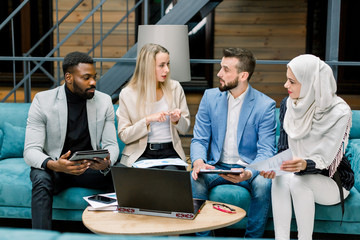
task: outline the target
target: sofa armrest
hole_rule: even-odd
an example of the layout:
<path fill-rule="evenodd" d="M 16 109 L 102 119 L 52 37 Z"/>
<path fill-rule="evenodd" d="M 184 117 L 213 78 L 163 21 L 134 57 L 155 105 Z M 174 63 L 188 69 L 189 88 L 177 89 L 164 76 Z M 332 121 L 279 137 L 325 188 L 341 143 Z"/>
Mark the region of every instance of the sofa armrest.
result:
<path fill-rule="evenodd" d="M 360 191 L 360 139 L 352 139 L 350 140 L 346 150 L 346 155 L 350 162 L 353 170 L 354 171 L 355 183 L 354 187 L 359 191 Z"/>

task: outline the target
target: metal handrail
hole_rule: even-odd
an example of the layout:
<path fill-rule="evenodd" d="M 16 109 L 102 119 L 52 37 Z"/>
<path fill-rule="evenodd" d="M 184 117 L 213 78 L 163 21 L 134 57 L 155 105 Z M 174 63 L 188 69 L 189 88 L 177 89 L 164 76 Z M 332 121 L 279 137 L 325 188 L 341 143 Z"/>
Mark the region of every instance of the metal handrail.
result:
<path fill-rule="evenodd" d="M 0 61 L 13 61 L 13 67 L 14 87 L 0 102 L 3 102 L 7 100 L 11 94 L 14 94 L 15 100 L 16 102 L 16 91 L 20 86 L 24 85 L 25 95 L 31 93 L 31 75 L 39 69 L 55 84 L 53 85 L 59 84 L 60 77 L 57 78 L 58 82 L 57 84 L 55 79 L 45 68 L 41 67 L 43 63 L 49 61 L 62 61 L 63 57 L 49 57 L 59 50 L 66 40 L 72 36 L 94 13 L 100 9 L 101 21 L 101 39 L 95 44 L 93 39 L 93 45 L 88 53 L 94 52 L 95 48 L 100 45 L 101 49 L 101 53 L 100 58 L 94 58 L 94 60 L 101 63 L 101 71 L 102 69 L 102 62 L 127 62 L 136 63 L 136 58 L 103 58 L 102 55 L 103 41 L 126 19 L 128 20 L 129 13 L 131 13 L 142 4 L 144 4 L 145 23 L 147 23 L 148 14 L 148 0 L 139 0 L 134 7 L 129 10 L 127 0 L 127 11 L 125 16 L 123 16 L 104 36 L 102 30 L 102 7 L 106 0 L 102 0 L 97 6 L 92 8 L 92 10 L 62 41 L 57 43 L 55 47 L 44 57 L 34 57 L 30 54 L 56 29 L 59 29 L 59 25 L 85 0 L 78 0 L 76 4 L 59 20 L 57 19 L 56 24 L 46 33 L 41 38 L 30 50 L 21 57 L 16 57 L 14 53 L 14 45 L 13 48 L 13 56 L 0 56 Z M 8 23 L 13 21 L 14 16 L 30 1 L 28 0 L 24 0 L 0 25 L 0 30 Z M 15 61 L 24 61 L 24 77 L 17 85 L 16 83 Z M 360 66 L 360 62 L 329 60 L 325 62 L 332 66 Z M 218 64 L 222 60 L 216 59 L 190 59 L 190 63 L 209 64 Z M 289 60 L 257 60 L 257 64 L 287 64 Z M 164 0 L 161 0 L 161 16 L 164 16 Z M 34 68 L 30 70 L 30 62 L 35 64 Z M 127 35 L 129 30 L 127 26 Z M 57 7 L 55 11 L 59 11 Z M 57 39 L 59 39 L 59 32 L 58 35 Z M 14 43 L 14 36 L 12 40 Z"/>
<path fill-rule="evenodd" d="M 30 56 L 33 51 L 51 34 L 52 34 L 55 29 L 57 29 L 57 39 L 59 39 L 59 27 L 62 22 L 72 13 L 74 12 L 74 10 L 85 0 L 80 0 L 62 17 L 59 21 L 56 13 L 56 20 L 57 18 L 56 24 L 54 24 L 52 28 L 51 28 L 35 43 L 33 47 L 28 50 L 24 55 L 25 57 Z M 25 101 L 30 101 L 31 90 L 30 83 L 31 82 L 30 77 L 28 83 L 29 84 L 24 84 L 25 97 Z M 49 78 L 52 82 L 56 83 L 55 79 L 46 69 L 41 66 L 39 68 L 45 75 L 49 77 Z M 28 70 L 26 66 L 28 65 L 29 70 L 30 68 L 30 64 L 28 64 L 24 59 L 24 63 L 23 74 L 25 76 Z M 33 61 L 32 62 L 36 65 L 38 65 L 38 63 Z M 58 12 L 58 9 L 56 9 L 56 12 Z M 56 7 L 57 5 L 57 0 L 56 2 Z M 59 73 L 58 75 L 58 80 L 59 78 Z"/>
<path fill-rule="evenodd" d="M 15 15 L 29 2 L 29 0 L 25 0 L 9 15 L 0 25 L 0 30 L 11 20 L 12 20 Z"/>
<path fill-rule="evenodd" d="M 84 0 L 78 0 L 78 1 L 63 17 L 58 21 L 57 22 L 49 31 L 45 33 L 39 41 L 35 43 L 33 47 L 25 53 L 25 56 L 29 56 L 46 38 L 51 34 L 52 34 L 55 29 L 71 14 Z"/>
<path fill-rule="evenodd" d="M 24 61 L 24 76 L 20 82 L 16 84 L 16 72 L 13 73 L 14 77 L 14 88 L 0 101 L 2 102 L 6 101 L 13 93 L 15 97 L 13 101 L 16 101 L 16 91 L 20 86 L 24 85 L 25 96 L 30 94 L 31 90 L 30 83 L 32 74 L 39 69 L 47 76 L 48 76 L 53 83 L 57 83 L 55 79 L 46 69 L 42 67 L 43 63 L 47 61 L 60 61 L 64 58 L 49 57 L 57 51 L 59 56 L 59 50 L 66 40 L 67 40 L 100 8 L 101 20 L 101 39 L 95 44 L 93 40 L 93 45 L 88 54 L 92 53 L 100 44 L 101 48 L 101 58 L 95 60 L 102 63 L 102 55 L 103 41 L 126 19 L 128 19 L 130 13 L 134 12 L 141 4 L 144 4 L 144 12 L 148 13 L 148 0 L 140 0 L 129 11 L 127 2 L 127 10 L 126 15 L 121 18 L 104 36 L 102 32 L 102 6 L 108 0 L 102 0 L 95 8 L 93 5 L 93 0 L 92 1 L 92 11 L 60 42 L 57 42 L 56 46 L 44 57 L 34 57 L 30 55 L 49 35 L 53 33 L 55 29 L 59 29 L 59 25 L 85 0 L 78 0 L 72 8 L 59 20 L 56 18 L 57 20 L 53 27 L 44 34 L 29 50 L 21 57 L 16 57 L 14 53 L 12 57 L 0 57 L 2 61 L 13 61 L 13 71 L 15 71 L 15 61 Z M 29 0 L 24 0 L 8 17 L 0 26 L 0 30 L 22 9 Z M 35 64 L 34 68 L 30 69 L 30 62 Z M 60 81 L 59 70 L 58 70 L 58 85 Z M 161 5 L 163 10 L 164 1 L 162 0 Z M 56 2 L 56 12 L 58 11 L 57 0 Z M 116 62 L 119 60 L 114 58 L 115 61 L 111 60 L 111 62 Z M 57 39 L 59 39 L 59 30 L 57 33 Z M 120 60 L 124 62 L 129 60 Z M 127 30 L 127 36 L 129 31 Z"/>
<path fill-rule="evenodd" d="M 0 56 L 0 61 L 43 61 L 61 61 L 65 58 L 61 57 L 8 57 Z M 136 58 L 94 58 L 92 59 L 96 62 L 115 62 L 134 63 L 136 62 Z M 360 66 L 360 62 L 350 61 L 325 61 L 328 65 L 335 66 Z M 256 64 L 269 65 L 282 65 L 286 64 L 290 62 L 290 60 L 256 60 Z M 216 64 L 221 63 L 221 59 L 190 59 L 190 63 L 209 64 Z"/>
<path fill-rule="evenodd" d="M 79 29 L 83 24 L 84 23 L 98 10 L 100 6 L 102 6 L 105 1 L 106 3 L 106 0 L 101 0 L 101 2 L 79 23 L 67 36 L 50 51 L 45 57 L 47 57 L 51 56 L 54 52 L 58 50 L 61 45 L 69 38 L 71 37 L 73 33 Z M 19 83 L 15 85 L 13 89 L 6 95 L 2 101 L 3 102 L 17 90 L 20 86 L 24 84 L 25 80 L 29 78 L 35 71 L 39 69 L 41 65 L 45 62 L 45 60 L 41 60 L 40 63 L 36 64 L 36 66 L 28 73 L 26 75 Z"/>
<path fill-rule="evenodd" d="M 12 51 L 13 57 L 15 56 L 15 52 L 14 29 L 13 17 L 29 2 L 29 0 L 25 0 L 0 24 L 0 31 L 10 20 L 11 26 L 11 31 L 12 47 Z M 13 83 L 15 86 L 16 82 L 16 70 L 15 61 L 13 61 Z M 14 92 L 14 102 L 16 102 L 16 92 Z"/>
<path fill-rule="evenodd" d="M 111 29 L 103 36 L 102 35 L 100 39 L 88 52 L 89 55 L 101 42 L 103 42 L 116 28 L 120 24 L 127 18 L 128 18 L 129 14 L 133 12 L 140 4 L 144 2 L 144 0 L 140 0 L 137 4 L 135 4 L 133 8 L 132 8 L 128 11 L 127 12 Z M 148 2 L 148 0 L 145 0 L 145 2 Z"/>

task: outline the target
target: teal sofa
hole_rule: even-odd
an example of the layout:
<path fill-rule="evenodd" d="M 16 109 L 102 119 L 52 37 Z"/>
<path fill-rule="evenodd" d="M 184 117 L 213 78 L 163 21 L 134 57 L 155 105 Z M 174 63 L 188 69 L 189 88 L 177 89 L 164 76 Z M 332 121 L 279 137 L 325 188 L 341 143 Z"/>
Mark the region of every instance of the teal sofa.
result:
<path fill-rule="evenodd" d="M 12 218 L 31 219 L 31 191 L 32 187 L 29 175 L 30 171 L 30 167 L 25 162 L 23 158 L 24 141 L 26 124 L 28 112 L 30 105 L 29 103 L 0 103 L 0 218 Z M 83 210 L 87 207 L 87 202 L 83 200 L 83 196 L 88 196 L 94 194 L 99 193 L 99 190 L 83 188 L 69 188 L 54 197 L 53 206 L 53 220 L 68 220 L 81 221 Z M 120 151 L 123 149 L 124 145 L 118 138 Z M 114 104 L 115 112 L 118 106 Z"/>
<path fill-rule="evenodd" d="M 23 103 L 0 103 L 0 218 L 10 218 L 31 219 L 31 182 L 29 178 L 30 167 L 23 161 L 23 150 L 26 122 L 28 111 L 31 104 Z M 330 206 L 324 206 L 316 205 L 316 211 L 315 232 L 328 233 L 360 234 L 360 120 L 360 111 L 353 111 L 353 124 L 350 134 L 350 141 L 346 153 L 351 163 L 355 173 L 355 186 L 352 188 L 350 196 L 345 200 L 345 213 L 342 225 L 340 225 L 341 215 L 341 209 L 340 205 Z M 97 190 L 81 188 L 69 188 L 58 195 L 54 197 L 53 210 L 53 220 L 64 220 L 81 221 L 82 212 L 86 208 L 87 204 L 82 197 L 98 193 Z M 223 202 L 239 206 L 246 210 L 248 209 L 250 198 L 249 192 L 242 188 L 232 185 L 220 185 L 211 190 L 210 195 L 210 200 Z M 245 219 L 229 227 L 229 228 L 244 229 L 246 225 L 247 219 Z M 273 224 L 271 214 L 267 226 L 267 230 L 273 230 Z M 118 139 L 120 149 L 121 151 L 125 145 Z M 293 225 L 293 230 L 296 230 L 296 225 L 294 220 Z M 118 106 L 114 104 L 115 111 Z"/>
<path fill-rule="evenodd" d="M 352 123 L 352 127 L 350 133 L 350 138 L 348 146 L 346 150 L 346 155 L 350 161 L 355 174 L 355 186 L 351 189 L 349 197 L 345 201 L 345 212 L 342 224 L 341 223 L 341 205 L 326 206 L 316 204 L 315 222 L 314 227 L 314 232 L 325 233 L 350 234 L 360 234 L 360 110 L 353 110 Z M 232 204 L 240 207 L 246 210 L 249 206 L 250 202 L 250 194 L 246 189 L 231 185 L 221 185 L 212 189 L 209 196 L 210 200 Z M 229 227 L 230 228 L 240 228 L 242 229 L 246 227 L 247 217 L 241 221 Z M 266 230 L 273 230 L 273 225 L 272 212 L 270 215 L 267 225 Z M 276 109 L 277 119 L 277 139 L 279 136 L 279 109 Z M 292 226 L 291 225 L 292 231 L 296 231 L 296 223 L 293 215 Z"/>

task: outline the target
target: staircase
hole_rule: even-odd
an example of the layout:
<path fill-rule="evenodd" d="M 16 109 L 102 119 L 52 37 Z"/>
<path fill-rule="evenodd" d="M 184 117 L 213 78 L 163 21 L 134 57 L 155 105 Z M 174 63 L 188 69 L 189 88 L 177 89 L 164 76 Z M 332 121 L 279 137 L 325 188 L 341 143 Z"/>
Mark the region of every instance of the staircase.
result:
<path fill-rule="evenodd" d="M 61 84 L 62 76 L 60 68 L 60 63 L 64 54 L 68 51 L 70 46 L 71 51 L 75 50 L 74 44 L 82 45 L 86 42 L 93 42 L 93 45 L 89 47 L 83 46 L 77 51 L 88 51 L 89 55 L 94 56 L 95 49 L 100 54 L 100 58 L 93 57 L 97 62 L 101 62 L 101 67 L 103 62 L 109 62 L 109 58 L 104 59 L 102 54 L 103 42 L 122 22 L 126 22 L 130 16 L 133 24 L 135 12 L 142 13 L 139 9 L 143 8 L 144 12 L 144 24 L 147 24 L 147 19 L 149 0 L 144 0 L 130 1 L 136 4 L 130 10 L 128 7 L 128 1 L 121 2 L 111 1 L 108 5 L 104 5 L 108 0 L 102 0 L 95 5 L 91 1 L 77 0 L 76 2 L 70 1 L 61 2 L 63 8 L 59 10 L 57 1 L 53 3 L 53 13 L 54 23 L 52 28 L 47 32 L 40 36 L 41 38 L 29 51 L 22 56 L 0 56 L 0 60 L 12 62 L 15 67 L 15 62 L 23 62 L 23 73 L 13 67 L 13 88 L 6 94 L 2 93 L 1 102 L 9 101 L 12 94 L 14 97 L 14 102 L 16 102 L 16 92 L 23 89 L 25 102 L 31 102 L 32 96 L 32 82 L 31 78 L 33 74 L 40 71 L 43 74 L 48 77 L 53 88 Z M 161 14 L 162 18 L 155 24 L 170 25 L 183 25 L 192 22 L 199 22 L 223 0 L 157 0 L 153 2 L 161 3 L 161 13 L 169 2 L 176 5 L 165 15 Z M 110 95 L 116 101 L 121 88 L 124 84 L 132 75 L 135 65 L 134 60 L 136 57 L 137 48 L 135 43 L 121 59 L 130 59 L 130 61 L 122 61 L 117 58 L 115 60 L 116 64 L 107 71 L 98 81 L 98 89 Z M 108 8 L 113 4 L 125 4 L 127 10 L 122 18 L 111 28 L 108 23 L 105 28 L 110 29 L 106 34 L 102 32 L 103 17 L 102 13 L 103 7 Z M 31 53 L 37 47 L 47 38 L 52 36 L 54 37 L 54 47 L 51 51 L 43 53 L 41 57 L 32 57 Z M 6 25 L 12 25 L 13 18 L 21 12 L 24 8 L 30 4 L 30 0 L 24 0 L 0 25 L 0 30 Z M 87 28 L 92 25 L 92 29 L 88 37 L 84 39 L 77 37 L 70 39 L 83 24 Z M 44 63 L 49 61 L 53 62 L 55 67 L 54 74 L 43 67 Z M 100 29 L 94 29 L 94 24 L 90 22 L 95 16 L 100 22 Z M 66 34 L 59 35 L 59 30 L 60 26 L 68 30 Z M 99 42 L 94 43 L 94 35 L 101 38 Z M 104 21 L 109 20 L 110 16 L 104 16 Z M 63 47 L 65 42 L 70 42 L 67 46 Z M 13 42 L 19 40 L 12 37 Z M 60 56 L 60 47 L 63 53 Z M 79 8 L 80 12 L 74 13 Z M 134 36 L 130 37 L 134 42 Z M 74 25 L 68 23 L 72 21 Z"/>
<path fill-rule="evenodd" d="M 155 25 L 182 25 L 186 24 L 190 21 L 202 21 L 200 20 L 209 14 L 222 0 L 181 0 L 174 6 L 172 10 L 159 20 Z M 99 79 L 98 83 L 98 89 L 103 92 L 109 94 L 112 98 L 114 102 L 118 99 L 118 96 L 123 85 L 129 80 L 133 73 L 135 67 L 135 63 L 131 62 L 121 62 L 117 63 L 111 68 Z M 137 50 L 137 44 L 135 44 L 122 58 L 136 58 Z"/>

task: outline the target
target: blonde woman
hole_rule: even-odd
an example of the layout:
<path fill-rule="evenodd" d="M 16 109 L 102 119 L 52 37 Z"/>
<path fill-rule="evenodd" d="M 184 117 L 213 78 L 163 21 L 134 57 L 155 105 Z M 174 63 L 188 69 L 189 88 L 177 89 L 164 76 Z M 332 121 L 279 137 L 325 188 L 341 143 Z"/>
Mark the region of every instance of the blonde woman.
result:
<path fill-rule="evenodd" d="M 118 120 L 118 133 L 119 137 L 126 145 L 122 153 L 121 163 L 130 167 L 135 161 L 145 159 L 180 158 L 185 161 L 186 160 L 179 135 L 179 132 L 185 134 L 188 130 L 190 126 L 190 116 L 184 92 L 179 82 L 169 79 L 170 73 L 170 59 L 168 50 L 161 46 L 156 44 L 146 44 L 142 48 L 137 59 L 135 70 L 133 76 L 126 87 L 120 92 L 119 99 L 119 107 L 116 113 Z M 175 166 L 165 166 L 166 169 L 171 169 Z"/>

